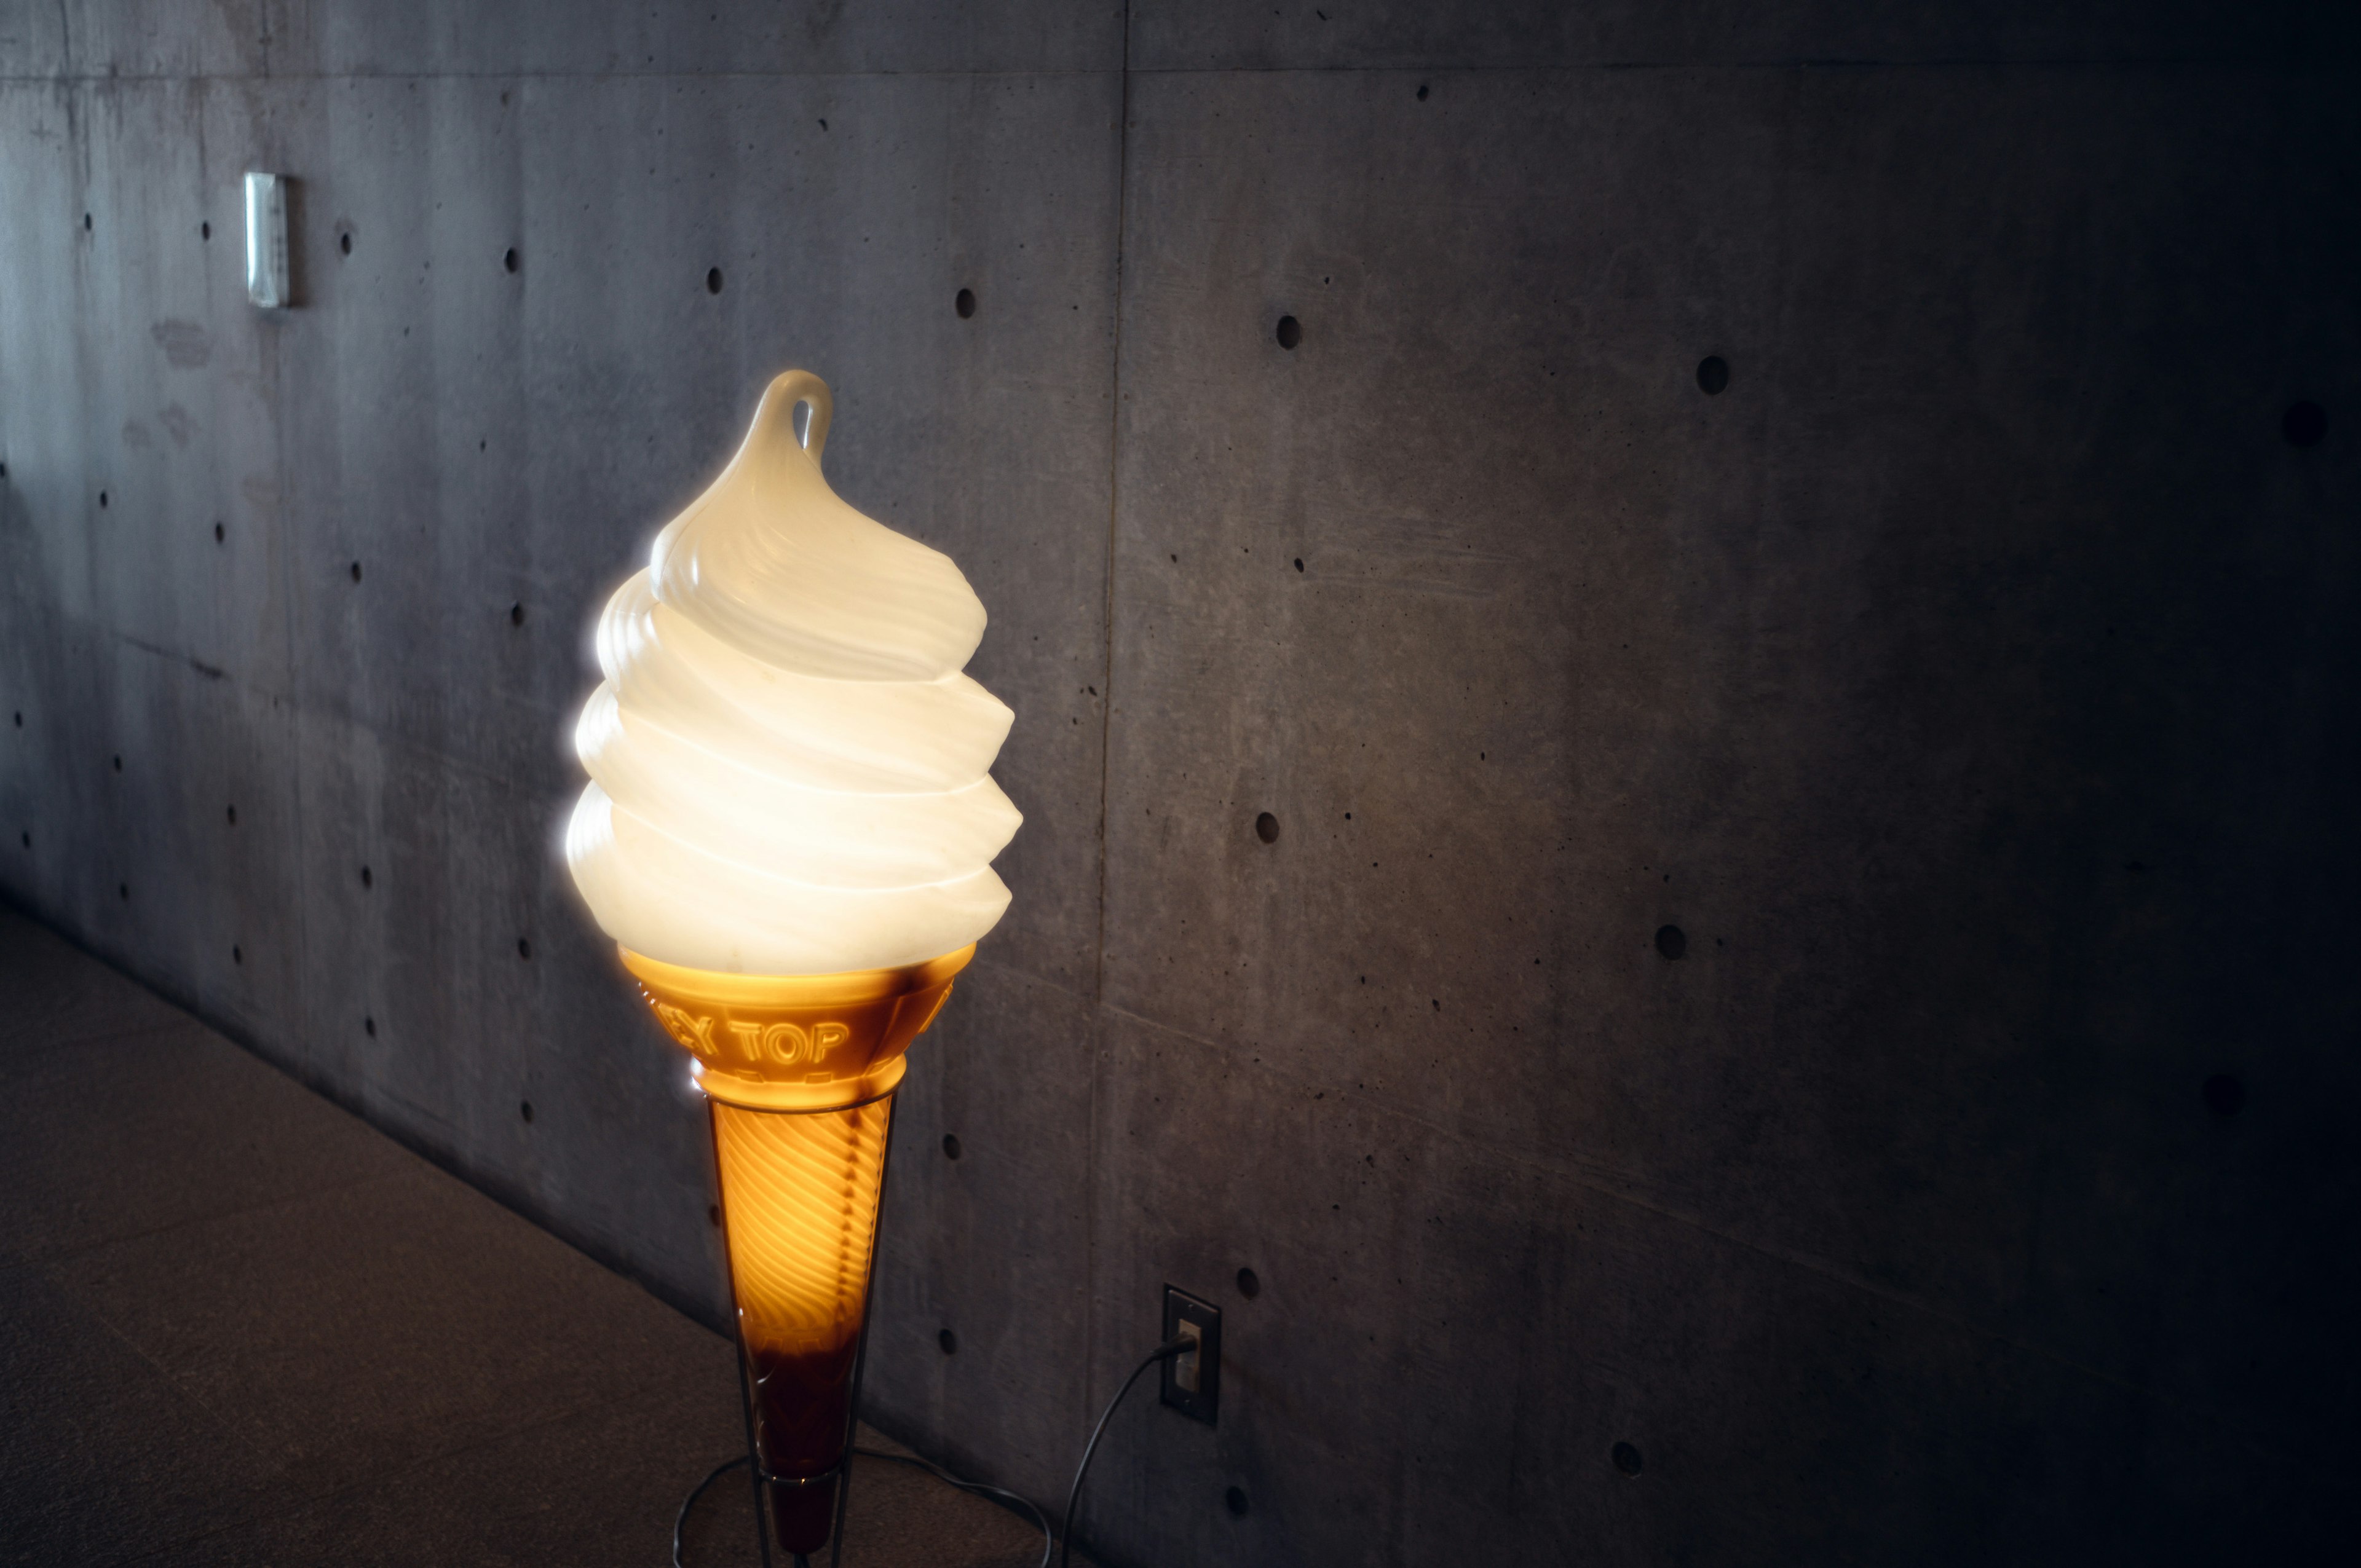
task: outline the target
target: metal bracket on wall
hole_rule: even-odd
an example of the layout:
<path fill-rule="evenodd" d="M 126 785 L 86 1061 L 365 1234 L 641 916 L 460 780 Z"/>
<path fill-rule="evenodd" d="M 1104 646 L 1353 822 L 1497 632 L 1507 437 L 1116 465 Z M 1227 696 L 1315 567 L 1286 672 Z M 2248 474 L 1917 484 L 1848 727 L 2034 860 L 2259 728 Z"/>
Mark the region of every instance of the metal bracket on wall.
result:
<path fill-rule="evenodd" d="M 285 309 L 291 303 L 285 181 L 277 174 L 249 171 L 244 177 L 247 253 L 247 284 L 250 303 L 264 309 Z"/>

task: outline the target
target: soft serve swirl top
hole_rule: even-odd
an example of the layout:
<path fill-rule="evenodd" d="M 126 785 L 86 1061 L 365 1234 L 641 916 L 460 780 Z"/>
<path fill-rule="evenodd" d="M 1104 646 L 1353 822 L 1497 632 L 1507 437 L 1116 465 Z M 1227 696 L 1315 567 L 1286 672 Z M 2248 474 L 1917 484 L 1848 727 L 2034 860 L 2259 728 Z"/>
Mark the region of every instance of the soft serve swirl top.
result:
<path fill-rule="evenodd" d="M 656 537 L 649 566 L 619 587 L 600 618 L 596 644 L 604 678 L 577 725 L 577 748 L 591 777 L 568 825 L 566 851 L 577 883 L 604 930 L 629 949 L 698 969 L 757 974 L 822 974 L 916 963 L 967 946 L 996 924 L 1010 895 L 989 864 L 1022 820 L 988 773 L 1014 715 L 961 670 L 986 626 L 983 607 L 950 558 L 864 516 L 838 499 L 819 471 L 831 400 L 818 378 L 791 370 L 772 381 L 741 450 L 713 487 Z M 810 404 L 808 449 L 793 433 L 796 404 Z"/>

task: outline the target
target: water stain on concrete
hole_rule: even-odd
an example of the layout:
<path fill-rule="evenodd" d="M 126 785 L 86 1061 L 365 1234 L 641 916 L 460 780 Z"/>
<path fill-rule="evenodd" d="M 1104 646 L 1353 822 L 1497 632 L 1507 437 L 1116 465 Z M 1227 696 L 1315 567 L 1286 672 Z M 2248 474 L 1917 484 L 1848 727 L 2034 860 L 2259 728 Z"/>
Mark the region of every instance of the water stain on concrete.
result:
<path fill-rule="evenodd" d="M 210 334 L 198 323 L 169 318 L 155 323 L 151 329 L 151 336 L 163 348 L 169 363 L 175 368 L 185 369 L 202 368 L 209 363 L 211 348 Z"/>

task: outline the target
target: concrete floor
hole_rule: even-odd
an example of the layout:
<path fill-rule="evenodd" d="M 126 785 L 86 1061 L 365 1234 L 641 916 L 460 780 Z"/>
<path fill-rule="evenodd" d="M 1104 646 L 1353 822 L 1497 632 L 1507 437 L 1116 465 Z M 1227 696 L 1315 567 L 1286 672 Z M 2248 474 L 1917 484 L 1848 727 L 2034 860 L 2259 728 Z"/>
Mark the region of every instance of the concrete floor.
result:
<path fill-rule="evenodd" d="M 742 1442 L 728 1343 L 16 913 L 0 907 L 0 1563 L 663 1564 L 681 1497 Z M 900 1464 L 858 1462 L 845 1562 L 1012 1568 L 1038 1560 L 1039 1535 L 1015 1515 Z M 733 1475 L 708 1494 L 689 1524 L 690 1565 L 752 1561 L 747 1487 Z"/>

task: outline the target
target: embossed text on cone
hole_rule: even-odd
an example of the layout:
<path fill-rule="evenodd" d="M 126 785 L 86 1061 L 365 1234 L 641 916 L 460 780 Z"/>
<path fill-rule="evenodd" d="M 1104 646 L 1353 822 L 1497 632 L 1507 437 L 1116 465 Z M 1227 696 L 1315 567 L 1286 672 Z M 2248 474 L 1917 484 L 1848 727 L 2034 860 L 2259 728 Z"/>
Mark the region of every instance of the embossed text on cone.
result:
<path fill-rule="evenodd" d="M 851 1427 L 853 1369 L 862 1330 L 895 1089 L 906 1070 L 905 1051 L 938 1012 L 972 947 L 923 964 L 829 976 L 749 976 L 685 969 L 623 949 L 623 959 L 668 1032 L 697 1058 L 697 1081 L 709 1096 L 738 1324 L 752 1381 L 757 1456 L 768 1475 L 777 1539 L 788 1551 L 811 1553 L 827 1544 Z"/>

